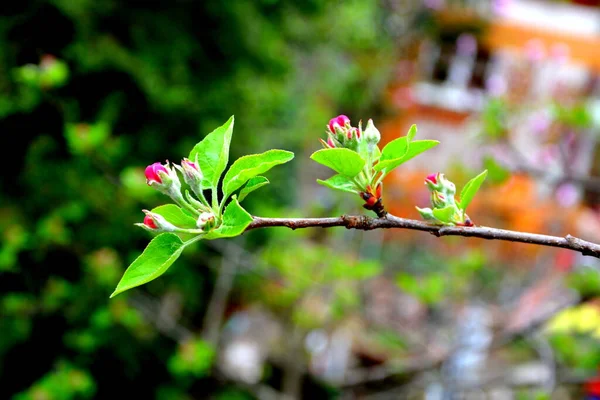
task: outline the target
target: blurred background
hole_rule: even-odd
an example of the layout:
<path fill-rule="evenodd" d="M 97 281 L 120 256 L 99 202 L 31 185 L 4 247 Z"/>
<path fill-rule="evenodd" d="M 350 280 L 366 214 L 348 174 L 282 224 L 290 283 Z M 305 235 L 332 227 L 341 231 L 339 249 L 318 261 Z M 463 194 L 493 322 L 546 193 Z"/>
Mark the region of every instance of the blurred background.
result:
<path fill-rule="evenodd" d="M 143 221 L 142 211 L 166 203 L 168 199 L 146 185 L 143 169 L 152 162 L 179 161 L 201 138 L 235 114 L 231 159 L 277 147 L 296 152 L 295 161 L 268 172 L 271 184 L 247 199 L 246 207 L 253 215 L 318 217 L 363 212 L 361 200 L 317 185 L 331 173 L 307 158 L 319 145 L 329 118 L 346 113 L 354 124 L 372 117 L 386 142 L 405 134 L 412 123 L 418 124 L 418 139 L 439 139 L 442 144 L 400 168 L 384 182 L 384 205 L 396 216 L 419 219 L 415 206 L 427 207 L 430 196 L 422 181 L 429 173 L 442 172 L 459 186 L 486 167 L 490 176 L 468 212 L 476 224 L 562 236 L 569 234 L 600 243 L 600 163 L 597 156 L 600 133 L 600 1 L 464 0 L 314 0 L 148 1 L 33 0 L 4 2 L 0 8 L 0 128 L 6 165 L 0 179 L 0 399 L 27 400 L 135 398 L 165 400 L 218 399 L 464 399 L 600 399 L 600 262 L 573 252 L 521 244 L 452 237 L 439 239 L 417 231 L 290 230 L 275 228 L 252 231 L 238 238 L 196 243 L 159 279 L 109 300 L 125 268 L 139 255 L 152 236 L 132 224 Z"/>

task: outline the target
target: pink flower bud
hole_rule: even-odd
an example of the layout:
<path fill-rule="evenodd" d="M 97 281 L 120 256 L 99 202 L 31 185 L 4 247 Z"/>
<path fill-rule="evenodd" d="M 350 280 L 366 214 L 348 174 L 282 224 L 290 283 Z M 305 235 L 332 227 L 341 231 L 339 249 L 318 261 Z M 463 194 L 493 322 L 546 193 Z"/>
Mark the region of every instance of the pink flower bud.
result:
<path fill-rule="evenodd" d="M 157 162 L 150 165 L 145 169 L 145 175 L 147 180 L 147 184 L 151 186 L 152 182 L 162 183 L 162 180 L 157 172 L 161 171 L 168 174 L 168 173 L 167 169 L 159 162 Z"/>
<path fill-rule="evenodd" d="M 158 229 L 158 227 L 155 222 L 151 216 L 147 214 L 144 219 L 143 224 L 151 229 Z"/>
<path fill-rule="evenodd" d="M 184 165 L 192 168 L 196 170 L 197 171 L 199 171 L 199 166 L 194 162 L 193 162 L 186 158 L 185 157 L 182 161 L 182 166 L 184 166 Z"/>
<path fill-rule="evenodd" d="M 433 185 L 437 185 L 437 174 L 431 174 L 426 177 L 426 181 L 428 181 L 432 183 Z"/>
<path fill-rule="evenodd" d="M 141 210 L 145 213 L 145 217 L 143 223 L 134 224 L 147 230 L 157 232 L 173 232 L 178 230 L 178 228 L 166 220 L 162 215 L 152 212 L 148 210 Z"/>
<path fill-rule="evenodd" d="M 347 116 L 343 115 L 340 115 L 330 120 L 328 125 L 329 129 L 332 133 L 336 133 L 335 127 L 338 126 L 342 129 L 346 124 L 346 123 L 350 124 L 350 120 Z"/>
<path fill-rule="evenodd" d="M 175 166 L 182 174 L 186 183 L 190 186 L 196 194 L 201 189 L 203 175 L 197 162 L 192 161 L 184 157 L 181 162 L 181 166 L 175 165 Z"/>

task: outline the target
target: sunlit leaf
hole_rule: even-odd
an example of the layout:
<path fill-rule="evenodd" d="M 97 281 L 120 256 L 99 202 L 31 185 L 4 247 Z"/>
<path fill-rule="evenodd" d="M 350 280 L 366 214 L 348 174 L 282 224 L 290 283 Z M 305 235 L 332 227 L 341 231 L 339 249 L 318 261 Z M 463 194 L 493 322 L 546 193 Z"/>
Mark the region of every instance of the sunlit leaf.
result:
<path fill-rule="evenodd" d="M 239 196 L 239 202 L 243 201 L 248 194 L 256 190 L 265 185 L 269 184 L 269 180 L 265 177 L 261 176 L 257 176 L 248 180 L 247 184 L 241 189 Z"/>
<path fill-rule="evenodd" d="M 228 204 L 222 217 L 223 218 L 222 223 L 219 227 L 206 234 L 205 239 L 214 239 L 237 236 L 243 233 L 248 225 L 253 221 L 252 217 L 239 203 L 235 195 L 229 204 Z"/>
<path fill-rule="evenodd" d="M 181 239 L 175 233 L 162 233 L 151 240 L 147 247 L 139 257 L 128 267 L 113 293 L 111 294 L 111 298 L 125 291 L 154 280 L 165 272 L 181 254 L 185 246 Z"/>
<path fill-rule="evenodd" d="M 432 140 L 418 140 L 410 143 L 407 151 L 402 157 L 393 159 L 384 159 L 382 151 L 382 157 L 379 163 L 374 166 L 374 170 L 379 171 L 384 170 L 388 173 L 400 165 L 422 153 L 438 145 L 440 141 Z"/>
<path fill-rule="evenodd" d="M 317 162 L 332 169 L 340 174 L 344 175 L 351 178 L 359 174 L 365 165 L 365 161 L 357 152 L 344 148 L 335 148 L 331 149 L 322 149 L 312 154 L 310 158 Z"/>
<path fill-rule="evenodd" d="M 487 170 L 484 171 L 469 181 L 463 188 L 461 192 L 460 197 L 459 207 L 465 210 L 471 202 L 483 182 L 486 178 L 487 174 Z"/>
<path fill-rule="evenodd" d="M 337 174 L 326 180 L 317 179 L 317 182 L 322 185 L 326 186 L 332 189 L 352 193 L 359 193 L 355 185 L 350 178 L 343 175 Z"/>
<path fill-rule="evenodd" d="M 236 190 L 246 183 L 249 179 L 265 172 L 277 165 L 283 164 L 294 158 L 294 153 L 283 150 L 270 150 L 263 153 L 244 156 L 236 160 L 229 169 L 226 174 L 223 181 L 223 190 L 225 199 Z"/>
<path fill-rule="evenodd" d="M 210 133 L 201 141 L 195 145 L 189 155 L 189 159 L 193 161 L 197 158 L 201 170 L 204 175 L 202 185 L 204 189 L 210 188 L 216 190 L 220 177 L 228 164 L 229 156 L 229 150 L 234 124 L 234 116 L 231 116 L 227 122 Z"/>

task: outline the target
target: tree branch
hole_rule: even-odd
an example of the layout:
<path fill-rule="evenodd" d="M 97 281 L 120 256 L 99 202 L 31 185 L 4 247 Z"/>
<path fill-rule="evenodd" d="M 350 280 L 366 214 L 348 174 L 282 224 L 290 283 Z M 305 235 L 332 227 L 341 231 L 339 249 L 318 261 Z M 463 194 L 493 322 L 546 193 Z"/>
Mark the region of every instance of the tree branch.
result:
<path fill-rule="evenodd" d="M 341 226 L 350 229 L 368 230 L 379 229 L 389 229 L 393 228 L 426 231 L 438 237 L 443 236 L 454 236 L 475 237 L 490 240 L 498 240 L 534 244 L 543 246 L 563 248 L 575 251 L 587 256 L 600 257 L 600 245 L 568 235 L 561 237 L 500 229 L 481 226 L 466 227 L 458 226 L 446 226 L 434 225 L 421 221 L 401 218 L 389 214 L 380 218 L 373 218 L 366 216 L 359 216 L 343 215 L 339 217 L 321 218 L 273 218 L 253 217 L 254 221 L 245 230 L 269 227 L 286 227 L 293 230 L 302 228 L 319 227 L 325 228 Z"/>

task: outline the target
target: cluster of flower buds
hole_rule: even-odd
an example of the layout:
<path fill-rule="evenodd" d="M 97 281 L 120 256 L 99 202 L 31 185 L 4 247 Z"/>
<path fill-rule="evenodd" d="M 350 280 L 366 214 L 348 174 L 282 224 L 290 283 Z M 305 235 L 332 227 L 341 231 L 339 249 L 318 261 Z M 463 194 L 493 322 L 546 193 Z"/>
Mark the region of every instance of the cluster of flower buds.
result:
<path fill-rule="evenodd" d="M 447 179 L 442 173 L 428 175 L 425 180 L 425 184 L 431 192 L 430 198 L 433 209 L 429 208 L 422 208 L 416 207 L 419 212 L 424 219 L 445 225 L 472 226 L 474 225 L 466 213 L 457 204 L 455 200 L 456 188 L 455 184 Z M 433 210 L 444 210 L 448 213 L 438 213 Z"/>
<path fill-rule="evenodd" d="M 325 148 L 345 148 L 356 151 L 360 142 L 365 141 L 370 144 L 375 145 L 381 140 L 381 134 L 374 125 L 372 119 L 369 119 L 365 131 L 362 130 L 362 121 L 359 121 L 358 127 L 353 127 L 349 118 L 345 115 L 340 115 L 328 121 L 327 130 L 327 140 L 319 139 Z"/>
<path fill-rule="evenodd" d="M 196 226 L 200 229 L 207 231 L 213 228 L 216 224 L 216 217 L 205 198 L 203 194 L 202 184 L 203 176 L 197 159 L 192 161 L 184 157 L 180 165 L 170 165 L 168 161 L 164 164 L 157 162 L 146 167 L 145 174 L 147 184 L 153 187 L 162 193 L 170 197 L 178 205 L 193 215 L 197 218 Z M 161 215 L 144 210 L 145 216 L 143 224 L 136 224 L 148 230 L 155 232 L 184 232 L 189 230 L 177 227 L 170 223 Z M 185 182 L 200 200 L 195 200 L 186 190 L 186 199 L 182 196 L 181 183 L 177 171 L 178 169 L 181 173 Z"/>

